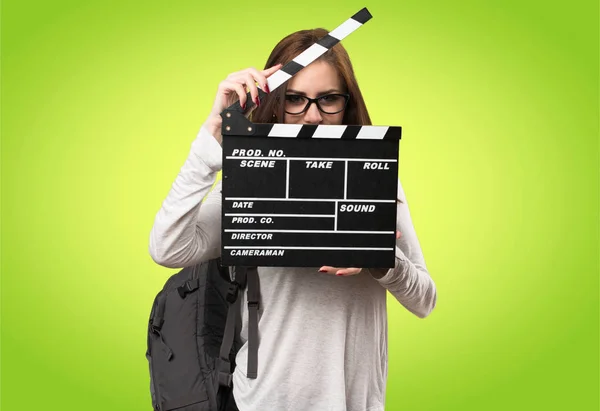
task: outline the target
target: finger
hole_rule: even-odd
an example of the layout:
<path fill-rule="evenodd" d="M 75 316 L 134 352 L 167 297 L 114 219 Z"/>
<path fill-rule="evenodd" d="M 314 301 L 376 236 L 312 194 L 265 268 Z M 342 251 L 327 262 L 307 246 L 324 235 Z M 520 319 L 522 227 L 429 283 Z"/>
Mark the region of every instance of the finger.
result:
<path fill-rule="evenodd" d="M 250 73 L 247 73 L 244 77 L 245 84 L 248 89 L 250 92 L 252 99 L 257 106 L 261 105 L 260 104 L 257 87 L 255 83 L 255 80 Z"/>
<path fill-rule="evenodd" d="M 228 97 L 233 93 L 231 92 L 235 92 L 237 93 L 239 89 L 243 90 L 243 82 L 237 80 L 233 80 L 229 78 L 225 80 L 224 80 L 219 84 L 219 88 L 218 91 L 226 97 Z M 245 95 L 245 90 L 244 93 Z"/>
<path fill-rule="evenodd" d="M 254 68 L 249 68 L 248 71 L 252 76 L 255 82 L 258 83 L 261 89 L 266 92 L 269 93 L 267 78 L 260 72 Z"/>
<path fill-rule="evenodd" d="M 319 272 L 333 274 L 337 271 L 338 271 L 339 268 L 334 267 L 330 266 L 322 266 L 319 270 Z"/>
<path fill-rule="evenodd" d="M 252 70 L 259 72 L 254 69 L 250 68 L 240 72 L 233 73 L 231 77 L 231 81 L 236 82 L 241 84 L 250 92 L 252 100 L 258 107 L 260 103 L 258 96 L 258 90 L 256 84 L 257 80 L 253 76 Z"/>
<path fill-rule="evenodd" d="M 220 82 L 218 88 L 217 93 L 218 97 L 215 103 L 216 104 L 215 109 L 218 109 L 218 112 L 222 111 L 225 108 L 236 101 L 234 96 L 236 91 L 235 85 L 236 84 L 227 79 Z M 242 102 L 239 103 L 242 104 Z"/>
<path fill-rule="evenodd" d="M 400 238 L 402 234 L 401 232 L 397 230 L 396 233 L 396 239 L 399 239 Z"/>
<path fill-rule="evenodd" d="M 355 275 L 359 273 L 363 269 L 359 268 L 343 268 L 345 269 L 341 269 L 336 272 L 336 275 L 340 276 L 349 275 Z"/>
<path fill-rule="evenodd" d="M 247 100 L 246 92 L 245 88 L 241 83 L 237 82 L 231 82 L 231 89 L 235 91 L 238 95 L 239 97 L 240 107 L 245 108 Z"/>
<path fill-rule="evenodd" d="M 276 65 L 264 70 L 262 70 L 262 74 L 266 77 L 269 77 L 283 66 L 284 65 L 280 63 Z"/>
<path fill-rule="evenodd" d="M 280 69 L 283 65 L 284 64 L 278 64 L 274 66 L 261 72 L 265 77 L 265 78 L 269 78 L 269 77 Z M 267 93 L 271 93 L 271 90 L 269 89 L 268 82 L 265 88 L 265 90 Z"/>

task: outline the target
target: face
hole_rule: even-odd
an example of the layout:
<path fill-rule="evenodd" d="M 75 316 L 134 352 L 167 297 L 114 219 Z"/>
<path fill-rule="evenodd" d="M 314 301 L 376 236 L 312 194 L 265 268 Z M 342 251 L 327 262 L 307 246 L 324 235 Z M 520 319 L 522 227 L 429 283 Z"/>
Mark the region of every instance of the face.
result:
<path fill-rule="evenodd" d="M 343 97 L 335 96 L 333 94 L 345 92 L 336 70 L 329 64 L 323 61 L 316 61 L 301 70 L 289 81 L 285 100 L 286 111 L 291 112 L 297 112 L 303 109 L 308 101 L 302 98 L 303 96 L 311 98 L 320 98 L 319 103 L 324 111 L 331 112 L 339 111 L 339 107 L 343 107 L 344 101 Z M 293 114 L 285 113 L 285 123 L 292 124 L 311 124 L 338 125 L 342 124 L 344 114 L 345 110 L 335 114 L 329 114 L 319 110 L 316 103 L 312 103 L 306 112 L 299 114 Z"/>

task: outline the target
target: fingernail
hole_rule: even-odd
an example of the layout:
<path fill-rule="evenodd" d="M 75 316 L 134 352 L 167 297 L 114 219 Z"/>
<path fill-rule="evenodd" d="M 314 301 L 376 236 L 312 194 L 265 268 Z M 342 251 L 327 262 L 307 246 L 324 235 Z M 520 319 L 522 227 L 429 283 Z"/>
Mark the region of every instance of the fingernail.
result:
<path fill-rule="evenodd" d="M 268 84 L 267 85 L 266 83 L 265 88 L 266 93 L 270 93 L 270 90 Z"/>
<path fill-rule="evenodd" d="M 241 107 L 244 111 L 246 107 L 246 106 L 245 102 L 244 104 L 241 105 Z"/>
<path fill-rule="evenodd" d="M 320 268 L 319 272 L 324 273 L 328 271 L 326 270 L 321 270 Z"/>
<path fill-rule="evenodd" d="M 259 105 L 260 107 L 260 101 L 258 97 L 254 99 L 254 101 L 258 108 Z"/>
<path fill-rule="evenodd" d="M 336 272 L 336 276 L 342 276 L 345 274 L 337 273 Z"/>

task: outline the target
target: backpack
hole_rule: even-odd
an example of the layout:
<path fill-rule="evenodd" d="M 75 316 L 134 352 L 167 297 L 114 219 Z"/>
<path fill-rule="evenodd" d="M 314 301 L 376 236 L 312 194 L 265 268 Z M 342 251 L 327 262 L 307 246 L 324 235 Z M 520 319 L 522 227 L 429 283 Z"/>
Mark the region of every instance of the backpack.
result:
<path fill-rule="evenodd" d="M 149 363 L 150 377 L 150 390 L 154 411 L 226 411 L 237 410 L 232 392 L 232 374 L 235 368 L 235 357 L 241 345 L 239 333 L 241 328 L 239 294 L 248 286 L 249 327 L 248 332 L 248 378 L 256 378 L 257 369 L 258 319 L 258 275 L 255 267 L 223 267 L 219 258 L 181 269 L 169 278 L 153 302 L 149 320 L 146 357 Z"/>

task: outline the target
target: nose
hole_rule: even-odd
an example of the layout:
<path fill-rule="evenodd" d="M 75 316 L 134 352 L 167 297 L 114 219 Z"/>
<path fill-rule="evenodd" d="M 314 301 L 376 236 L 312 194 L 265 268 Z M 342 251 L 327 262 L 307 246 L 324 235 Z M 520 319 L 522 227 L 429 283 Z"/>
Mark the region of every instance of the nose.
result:
<path fill-rule="evenodd" d="M 305 123 L 310 124 L 319 124 L 323 119 L 319 110 L 316 104 L 314 102 L 308 109 L 305 113 L 304 120 Z"/>

